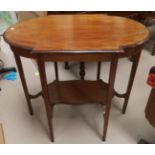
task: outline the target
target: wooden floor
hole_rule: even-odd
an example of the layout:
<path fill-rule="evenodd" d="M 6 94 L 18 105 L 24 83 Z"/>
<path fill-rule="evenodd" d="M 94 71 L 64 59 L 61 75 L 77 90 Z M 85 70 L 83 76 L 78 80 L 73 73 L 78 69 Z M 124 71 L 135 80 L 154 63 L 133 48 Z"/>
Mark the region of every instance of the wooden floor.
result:
<path fill-rule="evenodd" d="M 0 124 L 0 144 L 4 144 L 4 138 L 3 131 L 2 124 Z"/>

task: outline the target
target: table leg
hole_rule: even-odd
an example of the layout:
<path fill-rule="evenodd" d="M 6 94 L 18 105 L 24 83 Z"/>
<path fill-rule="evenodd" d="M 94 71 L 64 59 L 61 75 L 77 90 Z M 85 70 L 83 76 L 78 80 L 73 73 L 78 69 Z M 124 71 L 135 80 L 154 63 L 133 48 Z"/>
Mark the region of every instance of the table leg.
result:
<path fill-rule="evenodd" d="M 56 62 L 54 62 L 55 75 L 55 79 L 58 81 L 59 80 L 58 69 L 58 63 Z"/>
<path fill-rule="evenodd" d="M 100 80 L 101 66 L 101 62 L 98 62 L 97 69 L 97 80 Z"/>
<path fill-rule="evenodd" d="M 125 114 L 128 103 L 129 98 L 133 84 L 135 76 L 139 62 L 139 60 L 141 53 L 142 48 L 140 47 L 134 49 L 137 51 L 134 51 L 138 53 L 137 54 L 133 56 L 132 55 L 133 63 L 132 61 L 133 64 L 132 65 L 131 72 L 128 84 L 127 90 L 125 95 L 125 99 L 122 111 L 123 114 Z"/>
<path fill-rule="evenodd" d="M 47 115 L 49 129 L 51 141 L 54 142 L 53 128 L 52 121 L 52 115 L 50 109 L 51 108 L 50 105 L 49 95 L 47 82 L 46 73 L 45 67 L 45 63 L 42 57 L 38 57 L 38 59 L 37 59 L 39 71 L 41 84 L 42 88 L 43 98 L 45 103 L 45 107 Z M 53 105 L 52 107 L 52 114 L 53 112 Z"/>
<path fill-rule="evenodd" d="M 80 70 L 79 75 L 80 73 L 81 80 L 84 80 L 85 72 L 85 63 L 84 62 L 80 62 Z M 65 62 L 65 69 L 68 70 L 70 69 L 69 62 Z"/>
<path fill-rule="evenodd" d="M 109 116 L 110 112 L 112 99 L 113 95 L 114 86 L 116 74 L 117 69 L 118 59 L 116 55 L 113 55 L 110 68 L 109 80 L 109 84 L 108 93 L 107 102 L 104 108 L 103 109 L 104 120 L 104 124 L 103 135 L 102 140 L 105 141 L 107 132 L 108 124 L 109 120 Z"/>
<path fill-rule="evenodd" d="M 69 64 L 69 62 L 65 62 L 65 69 L 68 70 L 70 69 Z"/>
<path fill-rule="evenodd" d="M 22 84 L 24 91 L 28 106 L 29 112 L 32 116 L 33 115 L 33 111 L 30 98 L 29 95 L 27 86 L 24 73 L 21 60 L 19 55 L 15 54 L 14 55 L 18 69 Z"/>
<path fill-rule="evenodd" d="M 155 40 L 154 42 L 152 52 L 152 56 L 154 56 L 155 54 Z"/>
<path fill-rule="evenodd" d="M 85 63 L 84 62 L 80 62 L 80 72 L 81 80 L 84 80 L 85 72 Z"/>

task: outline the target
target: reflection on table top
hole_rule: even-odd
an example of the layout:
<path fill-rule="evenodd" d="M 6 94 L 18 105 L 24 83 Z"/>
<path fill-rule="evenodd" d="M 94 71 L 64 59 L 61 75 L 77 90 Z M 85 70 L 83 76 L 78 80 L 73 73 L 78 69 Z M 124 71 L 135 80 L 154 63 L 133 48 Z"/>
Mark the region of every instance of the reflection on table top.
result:
<path fill-rule="evenodd" d="M 149 36 L 149 32 L 147 28 L 143 25 L 133 20 L 121 17 L 103 15 L 99 15 L 94 15 L 53 15 L 34 19 L 17 24 L 14 25 L 7 30 L 4 35 L 5 39 L 9 44 L 21 47 L 30 49 L 36 52 L 53 51 L 72 51 L 105 50 L 120 50 L 121 48 L 135 45 L 143 43 Z"/>

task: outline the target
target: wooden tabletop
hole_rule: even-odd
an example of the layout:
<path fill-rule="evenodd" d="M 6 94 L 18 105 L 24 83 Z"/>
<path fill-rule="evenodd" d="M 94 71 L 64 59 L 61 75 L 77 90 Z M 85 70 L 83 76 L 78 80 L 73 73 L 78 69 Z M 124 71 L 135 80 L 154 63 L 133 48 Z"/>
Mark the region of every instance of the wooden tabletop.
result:
<path fill-rule="evenodd" d="M 143 25 L 133 20 L 121 17 L 112 16 L 104 15 L 94 15 L 54 15 L 43 17 L 38 18 L 16 24 L 12 26 L 5 32 L 4 37 L 7 42 L 11 45 L 28 49 L 30 49 L 35 52 L 40 53 L 51 51 L 57 52 L 60 51 L 68 52 L 77 51 L 110 51 L 112 50 L 117 51 L 126 47 L 135 45 L 140 44 L 147 40 L 149 36 L 149 32 L 147 28 Z"/>

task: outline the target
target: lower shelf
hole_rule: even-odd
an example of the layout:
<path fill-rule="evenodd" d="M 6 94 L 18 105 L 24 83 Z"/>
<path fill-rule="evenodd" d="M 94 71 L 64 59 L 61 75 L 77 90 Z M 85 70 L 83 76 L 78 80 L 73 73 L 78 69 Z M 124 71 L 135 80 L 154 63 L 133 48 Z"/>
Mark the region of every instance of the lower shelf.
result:
<path fill-rule="evenodd" d="M 85 104 L 101 103 L 103 104 L 105 103 L 108 95 L 108 84 L 105 83 L 101 80 L 96 81 L 78 80 L 73 80 L 71 81 L 55 81 L 48 85 L 50 100 L 50 104 L 70 104 L 74 105 Z"/>

